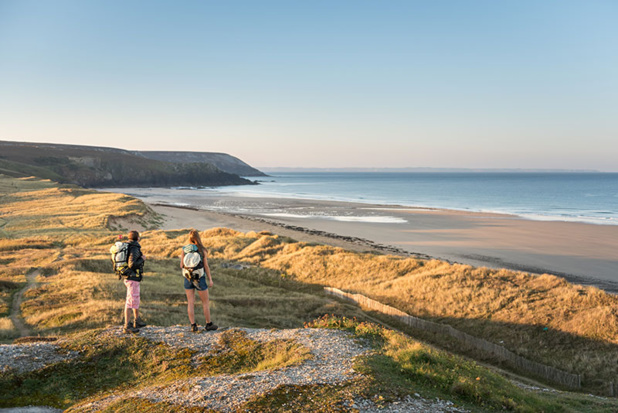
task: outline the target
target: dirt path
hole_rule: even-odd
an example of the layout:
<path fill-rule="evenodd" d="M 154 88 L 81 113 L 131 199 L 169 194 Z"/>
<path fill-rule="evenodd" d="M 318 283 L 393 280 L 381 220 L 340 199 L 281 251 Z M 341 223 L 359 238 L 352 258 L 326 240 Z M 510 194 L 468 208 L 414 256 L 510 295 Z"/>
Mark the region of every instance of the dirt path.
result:
<path fill-rule="evenodd" d="M 10 317 L 15 327 L 18 331 L 21 337 L 23 337 L 31 335 L 31 332 L 24 320 L 21 314 L 20 308 L 23 301 L 23 296 L 26 291 L 34 286 L 36 282 L 36 278 L 40 273 L 40 269 L 35 269 L 26 275 L 27 283 L 19 292 L 15 294 L 11 308 Z"/>
<path fill-rule="evenodd" d="M 3 229 L 3 228 L 8 222 L 9 221 L 3 218 L 0 218 L 0 234 L 2 234 L 7 237 L 8 237 L 8 235 Z"/>

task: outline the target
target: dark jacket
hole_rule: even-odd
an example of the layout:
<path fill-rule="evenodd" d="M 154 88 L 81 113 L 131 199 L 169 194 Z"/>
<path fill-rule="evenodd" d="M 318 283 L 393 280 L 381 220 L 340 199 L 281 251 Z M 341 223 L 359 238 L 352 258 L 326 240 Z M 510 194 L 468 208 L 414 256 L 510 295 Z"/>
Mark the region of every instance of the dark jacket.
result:
<path fill-rule="evenodd" d="M 140 244 L 136 241 L 129 241 L 128 246 L 128 258 L 127 265 L 128 263 L 129 272 L 127 278 L 128 280 L 137 281 L 142 281 L 142 276 L 144 264 L 144 258 L 142 257 L 141 248 Z"/>

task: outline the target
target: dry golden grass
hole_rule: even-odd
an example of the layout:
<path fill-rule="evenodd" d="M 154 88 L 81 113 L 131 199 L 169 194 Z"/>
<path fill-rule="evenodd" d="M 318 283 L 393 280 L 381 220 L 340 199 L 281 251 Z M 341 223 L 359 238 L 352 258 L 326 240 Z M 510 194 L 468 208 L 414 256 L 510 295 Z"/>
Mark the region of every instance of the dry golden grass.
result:
<path fill-rule="evenodd" d="M 117 236 L 109 234 L 99 238 L 86 240 L 79 245 L 65 245 L 57 260 L 45 264 L 45 275 L 38 278 L 38 285 L 26 293 L 22 311 L 28 324 L 39 334 L 54 334 L 121 323 L 126 289 L 113 272 L 108 251 Z M 210 260 L 215 286 L 211 292 L 211 309 L 214 321 L 223 326 L 268 327 L 301 327 L 304 323 L 326 313 L 344 314 L 349 310 L 323 295 L 322 289 L 282 279 L 277 272 L 258 268 L 235 269 L 222 267 L 216 260 Z M 188 324 L 186 301 L 178 259 L 181 247 L 187 243 L 188 230 L 176 231 L 154 231 L 142 233 L 143 251 L 147 257 L 145 278 L 142 284 L 142 313 L 149 323 L 160 325 Z M 199 323 L 204 324 L 200 301 L 198 297 L 195 312 Z"/>
<path fill-rule="evenodd" d="M 33 268 L 42 268 L 44 273 L 49 273 L 55 262 L 69 261 L 76 257 L 83 257 L 84 252 L 92 252 L 96 247 L 86 247 L 102 236 L 107 236 L 111 233 L 107 227 L 111 217 L 136 216 L 145 217 L 150 213 L 142 202 L 124 195 L 103 193 L 66 185 L 59 185 L 50 181 L 33 178 L 16 179 L 0 175 L 0 283 L 20 283 L 19 286 L 24 285 L 26 273 Z M 81 321 L 84 326 L 96 324 L 99 308 L 90 309 L 95 311 L 87 316 L 83 307 L 89 307 L 80 300 L 84 297 L 75 294 L 71 297 L 76 301 L 62 300 L 58 303 L 53 302 L 43 303 L 37 308 L 41 310 L 28 321 L 37 325 L 40 320 L 58 319 L 53 325 L 67 323 L 69 319 Z M 8 314 L 15 288 L 6 288 L 0 290 L 0 314 Z M 36 303 L 38 288 L 26 293 L 24 307 Z M 71 307 L 70 314 L 58 306 Z M 13 334 L 3 334 L 4 340 Z"/>
<path fill-rule="evenodd" d="M 216 228 L 202 233 L 211 260 L 215 282 L 211 307 L 215 321 L 222 325 L 257 327 L 295 327 L 325 313 L 349 314 L 349 308 L 326 298 L 315 285 L 334 287 L 363 294 L 417 316 L 447 323 L 476 336 L 498 343 L 528 358 L 583 375 L 586 385 L 595 379 L 614 380 L 618 373 L 618 298 L 595 288 L 578 286 L 551 275 L 534 276 L 529 274 L 393 256 L 351 252 L 332 247 L 300 243 L 265 232 L 244 234 L 230 229 Z M 47 181 L 0 178 L 0 186 L 4 191 L 0 203 L 0 281 L 23 282 L 25 273 L 32 267 L 44 268 L 38 286 L 27 293 L 22 308 L 26 321 L 39 334 L 50 334 L 120 323 L 125 289 L 112 272 L 107 250 L 117 237 L 108 227 L 110 216 L 132 216 L 149 213 L 140 201 L 122 195 L 99 193 L 74 187 L 59 186 Z M 185 297 L 178 265 L 179 249 L 187 242 L 188 230 L 148 231 L 142 233 L 143 250 L 147 257 L 146 278 L 142 286 L 143 311 L 151 323 L 160 325 L 187 324 Z M 250 269 L 236 270 L 219 266 L 222 261 L 238 261 L 252 265 Z M 201 318 L 200 303 L 197 299 L 196 315 Z"/>
<path fill-rule="evenodd" d="M 0 340 L 11 340 L 17 338 L 19 335 L 14 327 L 13 323 L 9 317 L 2 317 L 0 320 Z"/>
<path fill-rule="evenodd" d="M 593 287 L 585 287 L 571 284 L 561 278 L 550 275 L 539 276 L 506 270 L 493 270 L 432 260 L 426 261 L 395 256 L 355 253 L 332 247 L 288 242 L 273 234 L 241 233 L 217 229 L 201 233 L 213 257 L 246 262 L 273 269 L 304 283 L 314 283 L 360 293 L 403 310 L 410 314 L 450 324 L 473 335 L 493 341 L 529 358 L 573 372 L 583 373 L 588 385 L 598 378 L 612 380 L 618 372 L 618 298 Z"/>
<path fill-rule="evenodd" d="M 137 216 L 143 217 L 150 213 L 142 202 L 122 194 L 103 193 L 68 185 L 58 185 L 46 180 L 17 179 L 0 176 L 0 190 L 4 194 L 0 199 L 0 223 L 2 231 L 0 238 L 18 238 L 36 236 L 53 236 L 63 238 L 81 235 L 99 235 L 102 231 L 106 231 L 110 220 L 114 217 Z"/>
<path fill-rule="evenodd" d="M 40 277 L 38 286 L 27 291 L 22 309 L 26 322 L 38 333 L 46 335 L 117 324 L 121 324 L 126 288 L 111 271 L 111 264 L 105 255 L 88 258 L 65 260 L 54 264 L 52 274 L 46 277 Z M 213 320 L 222 326 L 275 327 L 279 328 L 300 327 L 306 322 L 326 313 L 344 314 L 343 306 L 322 295 L 320 289 L 298 285 L 292 281 L 281 280 L 275 272 L 256 268 L 240 270 L 223 268 L 214 261 L 211 266 L 215 285 L 211 292 L 211 308 Z M 149 323 L 160 325 L 188 324 L 184 287 L 176 259 L 153 259 L 147 261 L 145 278 L 141 285 L 142 293 L 142 314 Z M 199 324 L 204 324 L 199 298 L 197 298 L 195 312 Z"/>

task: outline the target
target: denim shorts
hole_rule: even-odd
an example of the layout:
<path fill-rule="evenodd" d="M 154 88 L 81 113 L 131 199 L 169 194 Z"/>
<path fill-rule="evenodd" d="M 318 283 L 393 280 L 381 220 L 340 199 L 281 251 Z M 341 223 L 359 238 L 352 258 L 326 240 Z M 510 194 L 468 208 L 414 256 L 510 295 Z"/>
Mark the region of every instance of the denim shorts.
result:
<path fill-rule="evenodd" d="M 200 290 L 204 291 L 208 289 L 205 276 L 203 276 L 199 278 L 199 282 L 198 283 Z M 197 288 L 190 281 L 185 278 L 184 279 L 184 287 L 186 290 L 195 289 Z"/>

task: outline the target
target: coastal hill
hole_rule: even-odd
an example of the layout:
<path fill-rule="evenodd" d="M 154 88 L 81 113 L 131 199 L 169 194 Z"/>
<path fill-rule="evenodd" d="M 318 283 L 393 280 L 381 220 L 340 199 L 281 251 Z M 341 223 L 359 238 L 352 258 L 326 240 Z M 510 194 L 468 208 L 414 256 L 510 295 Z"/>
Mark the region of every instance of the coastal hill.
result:
<path fill-rule="evenodd" d="M 209 163 L 214 165 L 223 171 L 241 176 L 267 176 L 266 174 L 252 167 L 236 157 L 224 153 L 208 152 L 198 152 L 158 151 L 136 151 L 135 154 L 143 156 L 147 158 L 162 161 L 176 163 Z"/>
<path fill-rule="evenodd" d="M 223 170 L 215 164 L 189 160 L 184 163 L 150 159 L 139 153 L 113 148 L 57 144 L 0 141 L 0 173 L 14 177 L 35 176 L 52 180 L 62 183 L 69 183 L 90 187 L 153 186 L 212 186 L 254 184 L 252 181 L 242 178 L 235 173 Z M 220 154 L 219 159 L 226 159 L 226 154 Z M 232 160 L 237 159 L 228 155 Z"/>

